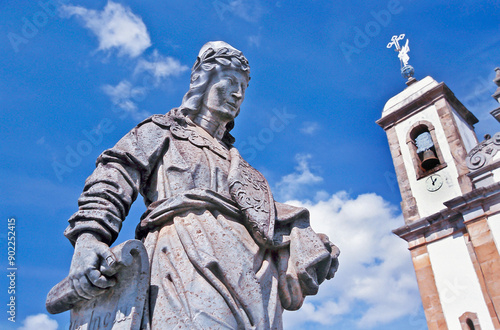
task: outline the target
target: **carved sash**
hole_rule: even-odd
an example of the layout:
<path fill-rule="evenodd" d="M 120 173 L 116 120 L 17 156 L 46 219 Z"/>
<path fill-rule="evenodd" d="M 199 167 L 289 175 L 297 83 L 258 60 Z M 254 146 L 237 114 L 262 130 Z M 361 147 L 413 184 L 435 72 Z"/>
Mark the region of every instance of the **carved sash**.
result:
<path fill-rule="evenodd" d="M 248 228 L 256 241 L 261 244 L 272 245 L 273 241 L 275 221 L 275 213 L 274 200 L 268 183 L 264 176 L 258 171 L 252 167 L 242 158 L 237 149 L 233 147 L 230 149 L 231 163 L 228 179 L 229 185 L 229 190 L 232 197 L 239 206 L 245 217 Z"/>

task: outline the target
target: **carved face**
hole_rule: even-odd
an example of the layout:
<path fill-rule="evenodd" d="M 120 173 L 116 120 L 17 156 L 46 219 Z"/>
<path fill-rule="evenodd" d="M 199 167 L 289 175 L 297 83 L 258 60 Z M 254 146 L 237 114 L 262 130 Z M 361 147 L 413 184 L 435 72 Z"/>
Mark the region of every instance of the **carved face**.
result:
<path fill-rule="evenodd" d="M 202 107 L 209 111 L 214 117 L 223 121 L 229 121 L 234 119 L 239 114 L 240 106 L 244 99 L 245 94 L 245 90 L 248 84 L 248 79 L 246 75 L 239 70 L 231 69 L 226 69 L 216 75 L 215 74 L 209 83 L 202 103 Z"/>

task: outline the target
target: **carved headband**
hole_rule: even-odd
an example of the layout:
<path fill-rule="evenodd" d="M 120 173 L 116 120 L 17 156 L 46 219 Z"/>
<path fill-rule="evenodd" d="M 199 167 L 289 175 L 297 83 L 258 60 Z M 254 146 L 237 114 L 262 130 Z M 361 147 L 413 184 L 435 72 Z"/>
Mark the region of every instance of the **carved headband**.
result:
<path fill-rule="evenodd" d="M 250 69 L 248 61 L 243 54 L 239 51 L 235 49 L 230 49 L 226 47 L 221 47 L 217 51 L 212 48 L 208 48 L 202 55 L 201 57 L 198 57 L 192 69 L 193 74 L 201 65 L 202 69 L 206 71 L 210 71 L 218 64 L 225 66 L 231 65 L 236 68 L 249 73 Z"/>

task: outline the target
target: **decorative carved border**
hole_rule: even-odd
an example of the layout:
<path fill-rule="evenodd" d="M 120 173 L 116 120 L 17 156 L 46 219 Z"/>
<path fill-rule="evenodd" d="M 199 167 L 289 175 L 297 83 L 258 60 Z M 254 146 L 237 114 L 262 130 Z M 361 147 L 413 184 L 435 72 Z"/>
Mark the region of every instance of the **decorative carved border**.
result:
<path fill-rule="evenodd" d="M 472 171 L 478 170 L 479 169 L 490 163 L 491 160 L 496 154 L 500 148 L 500 132 L 497 132 L 493 137 L 486 140 L 480 143 L 470 151 L 466 158 L 466 163 L 468 168 Z"/>

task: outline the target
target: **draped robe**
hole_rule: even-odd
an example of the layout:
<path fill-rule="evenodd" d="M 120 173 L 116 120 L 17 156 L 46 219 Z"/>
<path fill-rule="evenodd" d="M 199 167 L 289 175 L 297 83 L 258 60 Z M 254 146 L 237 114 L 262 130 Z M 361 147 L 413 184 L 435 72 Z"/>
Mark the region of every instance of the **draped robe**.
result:
<path fill-rule="evenodd" d="M 309 225 L 309 214 L 307 210 L 275 202 L 266 179 L 245 161 L 234 147 L 227 147 L 206 137 L 201 128 L 188 121 L 168 113 L 151 117 L 140 124 L 119 141 L 114 147 L 102 153 L 96 163 L 96 169 L 87 180 L 82 194 L 79 199 L 79 209 L 70 219 L 65 234 L 73 244 L 82 232 L 95 232 L 108 246 L 114 242 L 133 201 L 141 193 L 148 208 L 136 229 L 136 237 L 144 242 L 150 259 L 151 273 L 149 300 L 143 322 L 144 328 L 161 329 L 180 328 L 193 329 L 222 328 L 271 329 L 282 328 L 282 311 L 299 309 L 306 295 L 316 294 L 319 285 L 328 275 L 333 260 L 325 244 Z"/>

